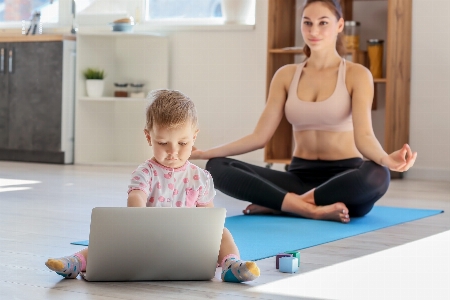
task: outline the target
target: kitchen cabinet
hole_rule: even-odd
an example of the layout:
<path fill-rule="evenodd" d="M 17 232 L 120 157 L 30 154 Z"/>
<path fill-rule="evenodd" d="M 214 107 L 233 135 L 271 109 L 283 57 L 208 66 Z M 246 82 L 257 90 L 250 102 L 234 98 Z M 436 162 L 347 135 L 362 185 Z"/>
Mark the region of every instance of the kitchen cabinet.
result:
<path fill-rule="evenodd" d="M 61 138 L 63 134 L 62 122 L 63 100 L 63 39 L 59 41 L 29 42 L 16 41 L 0 43 L 0 160 L 58 163 L 70 163 L 71 158 L 65 157 L 65 152 L 62 148 Z"/>

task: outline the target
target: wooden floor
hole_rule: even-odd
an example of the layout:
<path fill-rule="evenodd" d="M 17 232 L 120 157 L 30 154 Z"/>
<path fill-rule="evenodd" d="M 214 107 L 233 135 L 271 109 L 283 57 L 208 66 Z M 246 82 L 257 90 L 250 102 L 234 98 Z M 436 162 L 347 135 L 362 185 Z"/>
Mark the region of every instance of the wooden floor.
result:
<path fill-rule="evenodd" d="M 0 299 L 210 299 L 324 299 L 319 295 L 286 294 L 281 290 L 267 290 L 271 285 L 310 274 L 320 274 L 331 267 L 364 258 L 369 259 L 382 251 L 399 246 L 403 247 L 414 241 L 448 231 L 450 226 L 450 183 L 415 181 L 405 179 L 392 181 L 389 191 L 377 204 L 384 205 L 420 208 L 443 209 L 446 213 L 310 248 L 301 251 L 301 267 L 297 274 L 280 273 L 275 268 L 275 258 L 270 258 L 258 261 L 262 274 L 256 281 L 244 284 L 223 283 L 218 278 L 205 282 L 144 282 L 114 283 L 88 283 L 81 279 L 66 280 L 47 269 L 44 264 L 48 257 L 57 257 L 74 253 L 83 247 L 70 245 L 71 241 L 88 239 L 91 208 L 98 206 L 126 206 L 128 179 L 134 167 L 120 167 L 32 164 L 0 161 L 0 267 Z M 219 193 L 214 203 L 219 207 L 226 207 L 229 216 L 239 214 L 246 204 Z M 350 283 L 346 289 L 347 299 L 354 299 L 358 288 L 372 288 L 383 289 L 383 286 L 371 287 L 369 279 L 366 287 L 356 287 Z M 388 276 L 379 273 L 367 262 L 365 277 Z M 316 286 L 318 291 L 332 283 L 317 279 Z M 431 287 L 411 287 L 422 293 Z M 325 299 L 336 299 L 340 297 L 331 295 Z M 450 289 L 448 285 L 443 287 L 447 293 Z M 440 263 L 433 260 L 431 267 Z M 416 269 L 418 276 L 422 270 Z M 388 297 L 384 299 L 399 299 Z"/>

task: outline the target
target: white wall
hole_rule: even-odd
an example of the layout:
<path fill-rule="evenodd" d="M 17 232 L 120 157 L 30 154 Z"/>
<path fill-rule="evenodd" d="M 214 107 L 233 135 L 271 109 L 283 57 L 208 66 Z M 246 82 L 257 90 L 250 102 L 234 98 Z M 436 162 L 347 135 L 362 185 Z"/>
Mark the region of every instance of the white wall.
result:
<path fill-rule="evenodd" d="M 414 167 L 407 174 L 408 178 L 412 178 L 450 181 L 450 29 L 450 4 L 448 0 L 413 0 L 412 49 L 411 102 L 410 137 L 410 143 L 413 149 L 418 151 L 418 158 Z"/>
<path fill-rule="evenodd" d="M 170 88 L 177 89 L 191 97 L 196 104 L 199 113 L 200 131 L 196 144 L 201 150 L 222 144 L 236 139 L 252 131 L 265 105 L 265 97 L 267 46 L 267 26 L 268 4 L 267 0 L 258 0 L 256 7 L 256 24 L 254 30 L 222 31 L 218 30 L 196 31 L 168 31 L 170 43 Z M 263 163 L 263 149 L 238 157 L 250 162 Z M 205 161 L 195 161 L 203 167 Z"/>

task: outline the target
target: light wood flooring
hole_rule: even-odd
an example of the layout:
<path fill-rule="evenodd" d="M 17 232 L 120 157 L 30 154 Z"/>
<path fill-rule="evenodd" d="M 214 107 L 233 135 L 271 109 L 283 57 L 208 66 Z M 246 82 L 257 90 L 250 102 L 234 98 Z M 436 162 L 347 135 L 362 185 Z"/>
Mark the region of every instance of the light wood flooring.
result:
<path fill-rule="evenodd" d="M 277 272 L 274 257 L 258 261 L 262 274 L 255 282 L 242 284 L 222 283 L 217 271 L 215 280 L 201 282 L 124 282 L 90 283 L 79 278 L 75 280 L 66 280 L 47 269 L 44 264 L 47 258 L 68 255 L 80 250 L 81 246 L 71 246 L 69 242 L 88 239 L 91 208 L 98 206 L 126 206 L 127 186 L 133 166 L 112 167 L 108 166 L 50 165 L 0 161 L 0 299 L 192 299 L 337 299 L 341 297 L 336 294 L 322 298 L 320 293 L 307 295 L 278 289 L 269 290 L 272 285 L 311 274 L 325 274 L 325 270 L 364 258 L 369 260 L 378 253 L 406 246 L 415 241 L 448 231 L 450 227 L 450 182 L 416 181 L 405 179 L 392 181 L 389 192 L 377 203 L 381 205 L 437 209 L 442 209 L 446 213 L 306 249 L 301 251 L 301 266 L 297 275 Z M 365 275 L 368 279 L 363 286 L 356 286 L 350 282 L 345 288 L 347 299 L 356 299 L 357 289 L 383 289 L 388 287 L 371 285 L 371 278 L 390 275 L 378 273 L 370 263 L 366 263 Z M 215 201 L 216 207 L 227 207 L 228 216 L 240 214 L 246 203 L 229 198 L 219 192 Z M 334 283 L 324 279 L 316 282 L 317 291 L 330 286 Z M 405 283 L 407 288 L 417 289 L 418 295 L 435 286 L 412 286 Z M 442 295 L 449 295 L 450 287 L 445 284 Z M 429 267 L 438 266 L 440 262 L 433 259 Z M 385 299 L 400 299 L 393 296 L 386 293 Z M 417 277 L 423 271 L 417 267 Z M 369 291 L 365 299 L 372 299 Z M 439 299 L 439 295 L 434 295 L 431 299 Z M 400 290 L 404 287 L 399 284 L 396 289 Z M 448 265 L 449 259 L 441 262 Z"/>

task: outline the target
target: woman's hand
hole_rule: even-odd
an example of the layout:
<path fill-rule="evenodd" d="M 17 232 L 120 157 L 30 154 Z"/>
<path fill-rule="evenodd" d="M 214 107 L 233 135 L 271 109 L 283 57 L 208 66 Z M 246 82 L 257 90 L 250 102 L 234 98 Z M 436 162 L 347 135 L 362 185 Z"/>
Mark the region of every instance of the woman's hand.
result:
<path fill-rule="evenodd" d="M 204 152 L 198 149 L 194 146 L 192 148 L 192 152 L 190 158 L 188 159 L 205 159 L 204 156 Z"/>
<path fill-rule="evenodd" d="M 412 167 L 417 157 L 417 152 L 413 152 L 408 144 L 404 144 L 400 150 L 395 151 L 381 159 L 381 164 L 387 167 L 393 171 L 402 172 L 406 171 Z"/>

